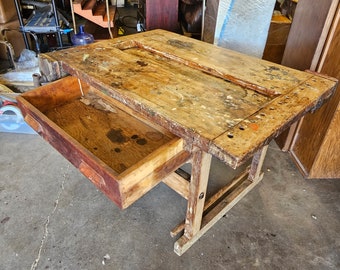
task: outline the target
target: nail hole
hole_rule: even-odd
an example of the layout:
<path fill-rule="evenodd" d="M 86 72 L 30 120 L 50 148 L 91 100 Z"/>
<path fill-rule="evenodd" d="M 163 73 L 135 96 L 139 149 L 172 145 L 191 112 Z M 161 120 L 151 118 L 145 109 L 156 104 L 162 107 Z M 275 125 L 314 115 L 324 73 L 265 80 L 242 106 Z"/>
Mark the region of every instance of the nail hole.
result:
<path fill-rule="evenodd" d="M 243 126 L 239 126 L 240 131 L 241 130 L 245 130 L 245 127 Z"/>
<path fill-rule="evenodd" d="M 229 133 L 227 136 L 229 137 L 227 138 L 233 138 L 234 137 L 233 134 Z"/>

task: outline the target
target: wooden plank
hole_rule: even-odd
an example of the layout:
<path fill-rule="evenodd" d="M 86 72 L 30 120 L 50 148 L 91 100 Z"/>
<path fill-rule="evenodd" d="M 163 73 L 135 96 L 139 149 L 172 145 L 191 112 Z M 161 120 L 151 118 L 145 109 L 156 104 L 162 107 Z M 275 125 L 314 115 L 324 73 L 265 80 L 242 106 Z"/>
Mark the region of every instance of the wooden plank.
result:
<path fill-rule="evenodd" d="M 308 69 L 315 70 L 317 64 L 319 60 L 321 52 L 324 46 L 331 22 L 334 14 L 331 10 L 338 4 L 339 0 L 314 1 L 310 0 L 300 0 L 295 13 L 293 22 L 287 42 L 285 52 L 281 63 L 284 65 L 302 70 Z M 293 127 L 288 129 L 276 138 L 276 142 L 283 151 L 288 151 L 292 143 L 293 138 L 296 131 L 296 126 Z"/>
<path fill-rule="evenodd" d="M 181 152 L 164 162 L 152 172 L 142 180 L 136 181 L 134 186 L 130 183 L 130 189 L 124 192 L 123 209 L 129 206 L 141 197 L 147 192 L 164 179 L 170 174 L 185 163 L 187 162 L 190 157 L 190 153 L 185 151 L 181 151 Z M 138 174 L 137 176 L 139 179 L 140 177 Z"/>
<path fill-rule="evenodd" d="M 188 181 L 176 173 L 175 172 L 166 177 L 162 180 L 163 182 L 164 183 L 175 191 L 179 194 L 184 198 L 188 200 L 189 196 L 189 181 Z"/>
<path fill-rule="evenodd" d="M 207 214 L 207 213 L 215 204 L 221 200 L 221 198 L 225 197 L 232 193 L 234 189 L 244 181 L 249 174 L 249 168 L 247 168 L 244 172 L 237 176 L 233 179 L 226 185 L 219 190 L 205 202 L 203 216 Z M 182 231 L 184 230 L 185 226 L 185 220 L 182 221 L 184 222 L 179 223 L 175 228 L 171 230 L 170 235 L 173 237 L 177 235 Z"/>
<path fill-rule="evenodd" d="M 235 189 L 238 185 L 244 181 L 245 177 L 249 175 L 249 168 L 247 168 L 244 172 L 234 178 L 226 185 L 217 192 L 207 200 L 205 204 L 204 209 L 205 212 L 209 210 L 212 206 L 222 198 L 224 197 Z"/>
<path fill-rule="evenodd" d="M 294 17 L 282 61 L 283 65 L 302 70 L 309 69 L 311 65 L 315 51 L 317 47 L 329 9 L 333 1 L 334 0 L 313 1 L 315 0 L 299 0 L 294 15 Z M 308 31 L 305 29 L 311 29 Z"/>
<path fill-rule="evenodd" d="M 146 30 L 159 29 L 164 29 L 175 32 L 179 30 L 178 17 L 178 1 L 164 0 L 145 0 L 147 1 L 142 1 L 144 6 L 145 12 L 145 18 Z"/>
<path fill-rule="evenodd" d="M 256 152 L 252 160 L 251 166 L 250 166 L 248 179 L 252 181 L 257 181 L 257 179 L 262 178 L 261 173 L 262 175 L 262 167 L 266 154 L 268 148 L 268 144 L 261 149 Z"/>
<path fill-rule="evenodd" d="M 184 235 L 189 238 L 194 236 L 200 230 L 205 201 L 210 168 L 211 160 L 211 155 L 199 150 L 198 150 L 193 153 L 192 160 L 192 171 L 190 184 L 189 189 L 189 195 L 186 215 Z"/>
<path fill-rule="evenodd" d="M 158 168 L 162 166 L 165 162 L 169 160 L 184 149 L 183 144 L 184 144 L 183 139 L 179 138 L 173 138 L 172 140 L 162 145 L 155 149 L 149 154 L 139 161 L 133 164 L 125 170 L 119 175 L 119 180 L 122 180 L 121 187 L 123 192 L 129 189 L 140 181 L 139 179 L 143 178 L 153 172 L 157 171 Z M 135 151 L 135 155 L 138 155 L 140 150 L 139 151 Z M 120 159 L 121 163 L 126 160 Z M 174 170 L 178 168 L 176 167 Z"/>
<path fill-rule="evenodd" d="M 339 169 L 340 160 L 339 149 L 340 151 L 339 143 L 339 139 L 338 134 L 340 134 L 340 104 L 334 114 L 333 118 L 320 150 L 315 160 L 315 163 L 309 174 L 308 178 L 314 178 L 323 179 L 325 178 L 340 179 L 340 167 Z"/>
<path fill-rule="evenodd" d="M 160 30 L 156 30 L 139 34 L 129 41 L 129 47 L 136 46 L 130 42 L 134 40 L 137 45 L 153 53 L 191 67 L 223 76 L 227 76 L 226 79 L 235 78 L 239 81 L 247 82 L 251 85 L 262 87 L 273 92 L 284 93 L 290 90 L 298 83 L 306 80 L 309 76 L 304 73 L 300 72 L 255 58 L 250 57 L 233 51 L 203 43 L 199 41 Z M 78 72 L 88 72 L 98 66 L 97 75 L 93 78 L 112 75 L 114 79 L 118 79 L 115 75 L 120 70 L 115 70 L 107 66 L 107 57 L 104 56 L 112 53 L 114 44 L 124 47 L 123 41 L 129 39 L 122 37 L 115 40 L 97 42 L 89 45 L 83 48 L 73 48 L 61 51 L 49 53 L 49 57 L 57 59 L 62 59 L 66 66 L 76 68 Z M 137 72 L 135 58 L 128 61 L 120 52 L 116 52 L 121 56 L 111 63 L 116 65 L 123 64 L 133 64 L 134 69 L 130 70 L 130 74 Z M 68 61 L 68 53 L 72 54 L 72 61 Z M 87 61 L 83 61 L 84 56 L 88 55 Z M 121 61 L 117 60 L 122 57 Z M 224 65 L 220 65 L 221 61 Z"/>
<path fill-rule="evenodd" d="M 334 81 L 328 80 L 314 80 L 313 78 L 298 86 L 295 90 L 288 94 L 274 100 L 270 105 L 260 110 L 255 114 L 239 123 L 236 127 L 229 129 L 229 131 L 216 138 L 211 146 L 210 153 L 218 157 L 235 168 L 253 155 L 261 147 L 269 143 L 272 138 L 279 134 L 287 127 L 298 119 L 315 106 L 322 100 L 327 100 L 335 90 Z M 327 92 L 321 96 L 317 89 L 328 88 L 333 88 L 333 92 Z M 233 161 L 232 157 L 220 156 L 222 152 L 226 153 L 233 153 L 234 157 L 241 157 Z M 314 90 L 316 91 L 306 91 L 306 89 Z M 283 121 L 286 124 L 282 125 Z"/>
<path fill-rule="evenodd" d="M 334 18 L 336 18 L 336 13 L 338 9 L 338 6 L 340 2 L 339 0 L 333 0 L 330 7 L 321 33 L 317 47 L 314 54 L 310 69 L 316 71 L 318 70 L 317 66 L 322 66 L 324 58 L 325 57 L 321 58 L 322 54 L 324 51 L 328 51 L 328 48 L 324 48 L 325 45 L 329 47 L 329 42 L 325 42 L 327 41 L 327 39 L 331 39 L 333 38 L 331 37 L 334 33 L 334 31 L 329 32 L 332 25 L 336 25 L 334 23 Z M 328 38 L 328 34 L 330 37 Z M 320 73 L 320 68 L 319 71 Z"/>
<path fill-rule="evenodd" d="M 214 42 L 215 33 L 217 17 L 218 9 L 220 0 L 217 0 L 213 1 L 206 1 L 206 7 L 204 16 L 203 27 L 203 41 L 213 44 Z"/>
<path fill-rule="evenodd" d="M 302 172 L 306 178 L 340 178 L 340 172 L 339 168 L 340 160 L 339 154 L 340 148 L 338 141 L 339 129 L 340 124 L 339 119 L 340 90 L 338 86 L 337 91 L 330 101 L 315 113 L 306 115 L 301 122 L 291 147 L 290 151 Z M 323 54 L 318 67 L 318 71 L 331 75 L 340 80 L 340 57 L 339 53 L 340 39 L 340 8 L 338 4 L 336 15 L 333 21 L 332 27 L 327 40 Z"/>
<path fill-rule="evenodd" d="M 263 54 L 262 59 L 277 63 L 281 63 L 284 52 L 290 29 L 291 25 L 291 21 L 286 16 L 273 14 L 269 30 L 265 48 Z"/>
<path fill-rule="evenodd" d="M 25 99 L 33 106 L 44 112 L 48 110 L 61 104 L 64 104 L 70 101 L 75 99 L 80 98 L 81 94 L 79 83 L 77 78 L 69 76 L 64 78 L 60 80 L 55 81 L 48 84 L 43 87 L 40 87 L 38 91 L 29 91 L 25 93 Z M 89 84 L 82 84 L 83 93 L 87 94 L 90 88 Z"/>

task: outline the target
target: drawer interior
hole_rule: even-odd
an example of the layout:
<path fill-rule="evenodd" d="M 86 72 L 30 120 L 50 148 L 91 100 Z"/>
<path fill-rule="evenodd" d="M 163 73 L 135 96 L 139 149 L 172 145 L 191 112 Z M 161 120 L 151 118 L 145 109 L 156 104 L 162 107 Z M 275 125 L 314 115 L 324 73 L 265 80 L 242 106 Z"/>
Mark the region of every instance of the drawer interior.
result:
<path fill-rule="evenodd" d="M 89 85 L 73 77 L 68 77 L 59 81 L 23 94 L 18 98 L 18 102 L 23 111 L 26 121 L 41 135 L 47 140 L 87 176 L 91 179 L 101 177 L 100 181 L 93 181 L 100 188 L 107 186 L 107 182 L 114 182 L 114 194 L 109 194 L 120 207 L 126 207 L 125 199 L 132 196 L 134 199 L 128 199 L 128 204 L 144 194 L 147 190 L 161 180 L 149 179 L 155 169 L 159 170 L 167 162 L 183 151 L 183 144 L 182 140 L 158 126 L 153 125 L 141 116 L 133 112 L 128 108 Z M 71 144 L 75 148 L 75 152 L 79 151 L 79 156 L 64 149 L 66 144 Z M 93 178 L 93 170 L 100 175 Z M 174 161 L 175 167 L 181 166 Z M 137 192 L 138 197 L 130 193 Z M 139 184 L 147 178 L 146 183 Z M 141 192 L 138 187 L 144 188 Z M 53 135 L 55 131 L 59 136 Z M 85 170 L 83 159 L 86 163 Z"/>

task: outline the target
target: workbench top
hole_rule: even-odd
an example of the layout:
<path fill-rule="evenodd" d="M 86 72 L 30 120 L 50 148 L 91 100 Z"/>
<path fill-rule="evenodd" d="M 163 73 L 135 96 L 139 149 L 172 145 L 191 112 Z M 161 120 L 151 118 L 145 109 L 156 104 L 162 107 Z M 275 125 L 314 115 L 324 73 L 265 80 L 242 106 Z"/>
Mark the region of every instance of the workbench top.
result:
<path fill-rule="evenodd" d="M 199 148 L 217 157 L 234 169 L 249 158 L 260 148 L 308 111 L 319 105 L 333 93 L 336 85 L 336 80 L 311 72 L 302 72 L 186 37 L 162 30 L 154 30 L 133 35 L 93 43 L 88 45 L 42 54 L 40 59 L 46 59 L 51 62 L 58 61 L 64 71 L 83 80 L 137 112 L 176 135 L 185 139 L 188 144 Z"/>

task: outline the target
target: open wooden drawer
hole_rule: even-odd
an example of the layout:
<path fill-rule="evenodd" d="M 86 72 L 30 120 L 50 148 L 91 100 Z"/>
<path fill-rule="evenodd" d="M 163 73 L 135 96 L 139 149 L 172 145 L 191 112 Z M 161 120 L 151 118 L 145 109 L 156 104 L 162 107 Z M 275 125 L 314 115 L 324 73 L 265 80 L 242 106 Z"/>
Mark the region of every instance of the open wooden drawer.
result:
<path fill-rule="evenodd" d="M 17 100 L 26 122 L 96 185 L 102 191 L 121 208 L 126 208 L 152 188 L 166 176 L 174 171 L 189 158 L 189 153 L 185 151 L 183 139 L 177 137 L 163 129 L 150 123 L 142 117 L 115 100 L 108 97 L 98 90 L 81 81 L 74 77 L 70 76 L 20 95 Z"/>

